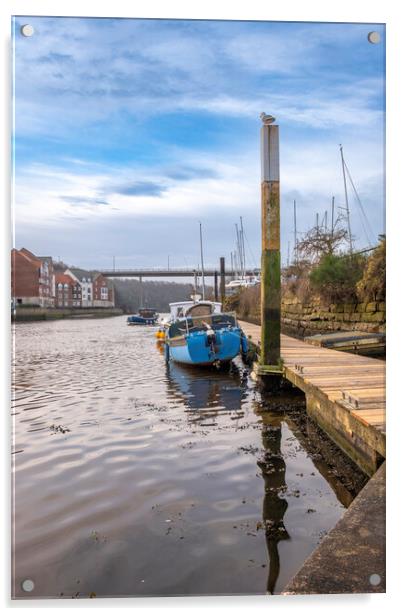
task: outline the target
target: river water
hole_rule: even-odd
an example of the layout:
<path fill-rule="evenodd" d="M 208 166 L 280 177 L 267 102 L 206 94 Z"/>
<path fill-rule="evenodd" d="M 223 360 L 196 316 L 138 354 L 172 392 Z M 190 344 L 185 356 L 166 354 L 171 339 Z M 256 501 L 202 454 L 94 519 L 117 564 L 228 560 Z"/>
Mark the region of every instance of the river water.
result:
<path fill-rule="evenodd" d="M 279 593 L 326 533 L 342 515 L 344 507 L 324 464 L 316 464 L 297 428 L 285 412 L 272 411 L 269 397 L 262 398 L 239 359 L 229 373 L 181 367 L 173 363 L 167 366 L 154 335 L 156 328 L 127 327 L 123 316 L 104 319 L 80 319 L 15 324 L 14 390 L 12 459 L 14 504 L 13 537 L 13 596 L 18 597 L 61 597 Z M 33 591 L 23 591 L 24 580 L 33 581 Z"/>

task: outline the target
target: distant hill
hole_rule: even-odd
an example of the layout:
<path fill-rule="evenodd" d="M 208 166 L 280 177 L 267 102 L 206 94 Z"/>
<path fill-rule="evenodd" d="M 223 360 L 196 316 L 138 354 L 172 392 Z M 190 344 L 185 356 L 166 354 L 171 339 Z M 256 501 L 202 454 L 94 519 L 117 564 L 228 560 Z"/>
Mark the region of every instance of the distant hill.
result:
<path fill-rule="evenodd" d="M 142 286 L 142 301 L 141 298 L 141 286 L 139 280 L 128 280 L 114 279 L 113 281 L 115 292 L 115 303 L 116 307 L 122 308 L 125 313 L 131 313 L 136 312 L 141 305 L 154 308 L 159 312 L 169 312 L 169 303 L 177 301 L 186 300 L 190 299 L 190 295 L 193 291 L 192 285 L 188 283 L 183 283 L 151 281 L 143 281 Z M 211 292 L 212 288 L 207 290 Z"/>

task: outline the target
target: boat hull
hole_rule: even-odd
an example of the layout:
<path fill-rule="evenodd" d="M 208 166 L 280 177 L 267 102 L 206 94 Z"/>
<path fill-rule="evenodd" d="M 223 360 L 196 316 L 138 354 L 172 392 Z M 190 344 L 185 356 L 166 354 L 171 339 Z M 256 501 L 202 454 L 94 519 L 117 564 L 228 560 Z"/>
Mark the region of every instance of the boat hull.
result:
<path fill-rule="evenodd" d="M 130 325 L 155 325 L 157 320 L 157 317 L 153 318 L 148 318 L 137 316 L 132 316 L 127 318 L 127 324 Z"/>
<path fill-rule="evenodd" d="M 235 358 L 244 348 L 243 334 L 240 328 L 234 328 L 215 331 L 213 337 L 204 331 L 199 331 L 167 340 L 168 346 L 168 358 L 173 360 L 178 363 L 190 365 L 198 365 L 202 366 L 228 362 Z"/>

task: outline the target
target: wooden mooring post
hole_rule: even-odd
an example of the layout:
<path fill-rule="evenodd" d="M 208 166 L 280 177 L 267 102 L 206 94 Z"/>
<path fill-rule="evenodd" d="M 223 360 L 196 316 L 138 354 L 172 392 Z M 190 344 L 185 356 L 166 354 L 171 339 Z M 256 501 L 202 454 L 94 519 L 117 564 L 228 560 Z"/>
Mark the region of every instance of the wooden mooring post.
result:
<path fill-rule="evenodd" d="M 216 270 L 214 273 L 214 296 L 215 302 L 218 302 L 219 297 L 218 288 L 218 273 Z"/>
<path fill-rule="evenodd" d="M 261 274 L 261 343 L 259 363 L 255 368 L 256 376 L 263 377 L 265 383 L 278 381 L 278 377 L 282 375 L 280 356 L 281 302 L 280 240 L 280 192 L 279 169 L 279 126 L 273 124 L 275 118 L 261 113 L 262 126 L 261 131 L 261 213 L 262 235 Z"/>
<path fill-rule="evenodd" d="M 225 298 L 225 257 L 220 257 L 220 291 L 221 301 L 223 305 Z"/>

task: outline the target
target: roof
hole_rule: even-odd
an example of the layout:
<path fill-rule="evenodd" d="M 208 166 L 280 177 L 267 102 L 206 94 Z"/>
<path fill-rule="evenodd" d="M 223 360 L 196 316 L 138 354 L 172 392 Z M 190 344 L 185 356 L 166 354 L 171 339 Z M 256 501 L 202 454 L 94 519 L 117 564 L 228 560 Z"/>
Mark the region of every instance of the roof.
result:
<path fill-rule="evenodd" d="M 38 259 L 38 257 L 32 253 L 32 252 L 27 249 L 23 247 L 18 252 L 22 253 L 23 254 L 29 258 Z"/>
<path fill-rule="evenodd" d="M 42 262 L 41 261 L 41 260 L 32 253 L 26 249 L 22 248 L 21 250 L 15 250 L 15 252 L 24 258 L 31 263 L 35 265 L 40 267 Z"/>
<path fill-rule="evenodd" d="M 81 282 L 83 278 L 90 279 L 92 282 L 97 275 L 97 273 L 96 273 L 81 269 L 81 268 L 70 267 L 68 268 Z"/>
<path fill-rule="evenodd" d="M 70 276 L 68 274 L 62 273 L 56 273 L 55 276 L 55 282 L 57 283 L 61 283 L 66 284 L 64 283 L 71 284 L 76 284 L 75 280 Z"/>

